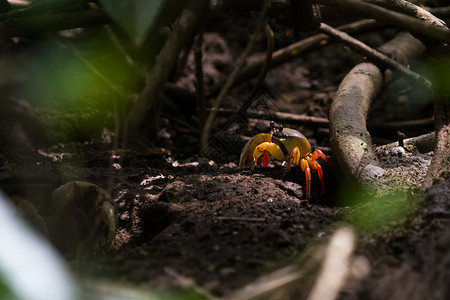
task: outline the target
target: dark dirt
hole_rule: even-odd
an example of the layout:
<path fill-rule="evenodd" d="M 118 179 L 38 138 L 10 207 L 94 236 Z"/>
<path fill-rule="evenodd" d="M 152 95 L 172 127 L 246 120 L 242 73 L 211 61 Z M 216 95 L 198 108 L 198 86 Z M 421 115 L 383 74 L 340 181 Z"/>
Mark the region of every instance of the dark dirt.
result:
<path fill-rule="evenodd" d="M 227 153 L 228 162 L 192 155 L 199 152 L 197 135 L 181 123 L 163 115 L 160 143 L 166 148 L 142 147 L 129 151 L 111 152 L 112 144 L 99 141 L 66 143 L 35 150 L 16 151 L 18 142 L 2 152 L 1 186 L 9 195 L 18 194 L 41 207 L 53 188 L 70 180 L 84 180 L 97 184 L 109 192 L 117 204 L 119 215 L 119 224 L 114 251 L 103 255 L 98 254 L 77 272 L 83 278 L 96 278 L 129 283 L 147 284 L 156 288 L 186 287 L 182 279 L 188 278 L 195 282 L 190 287 L 201 288 L 216 296 L 228 296 L 260 276 L 283 265 L 317 244 L 325 243 L 337 227 L 350 224 L 354 225 L 358 240 L 355 253 L 367 259 L 371 271 L 367 277 L 345 287 L 340 294 L 340 299 L 449 299 L 450 293 L 447 285 L 450 275 L 449 257 L 450 233 L 448 226 L 450 219 L 449 182 L 436 186 L 425 193 L 418 190 L 431 154 L 408 153 L 401 158 L 388 152 L 379 152 L 384 164 L 396 172 L 383 182 L 387 192 L 375 199 L 354 191 L 352 185 L 341 178 L 336 162 L 334 169 L 322 162 L 328 192 L 322 196 L 317 174 L 313 172 L 312 197 L 307 200 L 304 195 L 304 174 L 295 168 L 285 177 L 283 167 L 274 163 L 268 169 L 242 170 L 237 169 L 238 152 Z M 326 118 L 332 98 L 342 77 L 361 58 L 336 44 L 269 71 L 265 89 L 280 110 Z M 206 79 L 209 84 L 216 82 L 234 60 L 242 45 L 235 45 L 240 37 L 214 33 L 204 35 L 212 50 L 207 59 Z M 314 147 L 321 147 L 332 159 L 332 152 L 328 147 L 327 128 L 299 127 Z M 250 83 L 235 88 L 224 106 L 234 108 L 251 89 Z M 385 105 L 378 105 L 372 113 L 381 122 L 403 114 L 397 107 L 392 111 Z M 251 132 L 259 132 L 268 126 L 268 121 L 250 120 L 247 130 L 239 131 L 249 138 Z M 414 116 L 429 117 L 429 107 L 422 103 Z M 364 38 L 378 44 L 393 33 Z M 192 87 L 192 77 L 182 76 L 179 83 L 185 87 Z M 192 117 L 180 114 L 176 119 L 189 123 Z M 278 47 L 290 42 L 288 38 L 278 38 Z M 413 173 L 403 170 L 412 161 L 415 166 Z M 415 176 L 416 180 L 405 181 L 396 176 Z M 394 192 L 399 185 L 406 194 Z M 233 34 L 248 35 L 244 30 Z M 247 141 L 240 136 L 241 145 Z M 224 120 L 218 119 L 219 128 Z"/>

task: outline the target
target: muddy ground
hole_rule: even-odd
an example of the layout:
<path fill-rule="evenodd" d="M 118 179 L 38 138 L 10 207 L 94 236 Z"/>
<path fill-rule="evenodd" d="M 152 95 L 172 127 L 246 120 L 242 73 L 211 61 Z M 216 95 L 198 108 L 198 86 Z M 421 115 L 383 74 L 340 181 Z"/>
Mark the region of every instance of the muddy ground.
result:
<path fill-rule="evenodd" d="M 340 299 L 448 299 L 450 295 L 448 284 L 450 274 L 449 183 L 435 186 L 424 193 L 419 189 L 433 154 L 413 150 L 400 156 L 384 150 L 378 152 L 385 167 L 394 171 L 380 183 L 385 191 L 375 196 L 360 191 L 344 179 L 329 147 L 327 127 L 295 126 L 308 137 L 313 147 L 321 148 L 333 162 L 333 168 L 322 161 L 327 191 L 322 195 L 317 173 L 313 173 L 311 199 L 305 197 L 304 175 L 297 167 L 285 176 L 283 166 L 273 161 L 266 169 L 241 170 L 237 167 L 240 148 L 254 133 L 268 131 L 269 120 L 249 120 L 236 131 L 233 126 L 223 127 L 224 118 L 217 119 L 217 128 L 233 133 L 231 146 L 212 144 L 206 149 L 198 149 L 198 133 L 189 126 L 192 116 L 166 109 L 161 120 L 160 140 L 154 145 L 144 139 L 131 150 L 112 150 L 111 129 L 103 131 L 103 140 L 99 136 L 86 141 L 67 142 L 40 148 L 17 147 L 18 141 L 2 153 L 2 188 L 9 194 L 18 193 L 37 203 L 43 203 L 53 188 L 70 180 L 82 180 L 95 183 L 109 192 L 118 206 L 119 224 L 113 251 L 95 256 L 76 271 L 82 279 L 129 283 L 152 289 L 190 289 L 195 293 L 229 297 L 262 275 L 288 264 L 320 245 L 325 245 L 334 231 L 343 226 L 352 226 L 358 237 L 354 256 L 365 259 L 368 274 L 351 277 L 340 293 Z M 350 68 L 364 58 L 334 44 L 269 71 L 260 103 L 269 115 L 274 104 L 279 111 L 325 117 L 339 82 Z M 372 122 L 388 122 L 430 117 L 432 113 L 429 99 L 419 101 L 413 88 L 405 93 L 404 82 L 397 83 L 375 105 L 370 117 Z M 217 82 L 229 70 L 243 46 L 247 31 L 226 32 L 218 25 L 215 31 L 204 35 L 207 45 L 205 52 L 207 84 Z M 251 81 L 234 88 L 224 107 L 233 108 L 251 91 Z M 375 47 L 396 33 L 391 30 L 361 37 Z M 177 83 L 186 88 L 192 87 L 192 58 Z M 303 290 L 292 291 L 292 298 L 307 296 L 313 281 L 309 279 L 299 283 Z M 374 141 L 394 141 L 395 133 L 379 131 L 374 136 Z M 298 37 L 286 37 L 278 31 L 277 47 L 282 47 Z M 228 21 L 241 28 L 248 27 L 248 19 L 240 19 Z M 427 133 L 430 128 L 421 128 L 418 133 Z M 218 138 L 220 142 L 228 143 L 229 139 Z M 403 90 L 400 97 L 394 89 Z"/>

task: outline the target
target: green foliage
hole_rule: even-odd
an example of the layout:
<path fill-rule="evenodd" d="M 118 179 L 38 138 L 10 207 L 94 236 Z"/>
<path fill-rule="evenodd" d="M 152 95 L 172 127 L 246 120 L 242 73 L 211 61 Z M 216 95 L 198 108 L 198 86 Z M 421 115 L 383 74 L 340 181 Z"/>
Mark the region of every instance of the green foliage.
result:
<path fill-rule="evenodd" d="M 11 300 L 18 299 L 18 298 L 11 290 L 6 281 L 4 278 L 3 274 L 0 273 L 0 299 L 7 299 Z"/>
<path fill-rule="evenodd" d="M 36 45 L 34 51 L 28 58 L 28 63 L 24 68 L 30 79 L 24 89 L 27 93 L 27 99 L 39 106 L 48 106 L 58 108 L 75 108 L 80 109 L 86 106 L 93 106 L 106 110 L 112 108 L 111 98 L 105 96 L 108 91 L 119 94 L 113 87 L 126 94 L 134 92 L 142 81 L 141 75 L 136 73 L 129 65 L 121 53 L 117 50 L 112 42 L 100 31 L 92 31 L 85 34 L 75 41 L 66 44 L 62 42 L 43 41 Z"/>
<path fill-rule="evenodd" d="M 434 90 L 435 95 L 441 100 L 449 101 L 450 95 L 450 59 L 446 57 L 438 58 L 431 59 L 427 66 L 429 74 L 428 76 L 432 79 Z"/>
<path fill-rule="evenodd" d="M 100 0 L 105 10 L 110 16 L 132 39 L 136 45 L 140 45 L 146 34 L 151 28 L 158 16 L 166 0 L 130 0 L 126 1 L 118 0 Z"/>
<path fill-rule="evenodd" d="M 208 300 L 212 297 L 202 292 L 198 291 L 193 287 L 167 289 L 163 290 L 153 288 L 149 286 L 137 285 L 130 283 L 117 282 L 113 281 L 109 282 L 103 282 L 99 283 L 94 281 L 87 284 L 82 291 L 82 299 L 93 299 L 98 300 L 102 299 L 117 300 L 127 299 L 140 300 Z"/>
<path fill-rule="evenodd" d="M 416 200 L 410 193 L 397 191 L 381 196 L 375 196 L 362 193 L 362 190 L 356 189 L 350 189 L 340 198 L 342 199 L 341 204 L 354 206 L 352 210 L 349 214 L 346 219 L 358 229 L 370 232 L 379 232 L 393 227 L 400 226 L 411 216 L 416 206 Z"/>

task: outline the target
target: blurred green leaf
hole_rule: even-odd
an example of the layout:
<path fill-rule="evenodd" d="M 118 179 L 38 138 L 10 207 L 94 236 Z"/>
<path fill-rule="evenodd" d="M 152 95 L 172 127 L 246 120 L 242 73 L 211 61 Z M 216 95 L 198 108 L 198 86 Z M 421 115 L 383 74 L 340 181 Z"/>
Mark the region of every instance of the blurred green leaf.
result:
<path fill-rule="evenodd" d="M 18 299 L 17 295 L 15 295 L 8 285 L 7 280 L 4 279 L 4 275 L 0 272 L 0 299 L 9 299 L 11 300 Z"/>
<path fill-rule="evenodd" d="M 340 205 L 353 207 L 351 211 L 346 217 L 346 220 L 350 222 L 356 228 L 364 231 L 373 232 L 379 232 L 393 227 L 402 226 L 405 222 L 413 213 L 416 207 L 417 199 L 411 193 L 400 191 L 391 192 L 381 196 L 376 196 L 369 194 L 365 194 L 362 190 L 355 188 L 351 188 L 345 191 L 341 197 Z"/>
<path fill-rule="evenodd" d="M 151 28 L 157 18 L 162 7 L 166 0 L 130 0 L 126 1 L 118 0 L 100 0 L 105 10 L 110 16 L 132 39 L 138 46 L 141 43 L 147 33 Z"/>

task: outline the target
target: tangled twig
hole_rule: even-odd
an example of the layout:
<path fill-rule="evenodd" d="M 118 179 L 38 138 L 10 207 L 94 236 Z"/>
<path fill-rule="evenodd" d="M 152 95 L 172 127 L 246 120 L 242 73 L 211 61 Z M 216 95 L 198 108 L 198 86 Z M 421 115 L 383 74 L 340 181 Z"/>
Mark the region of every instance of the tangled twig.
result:
<path fill-rule="evenodd" d="M 434 40 L 449 43 L 450 41 L 450 31 L 438 18 L 433 18 L 431 14 L 427 15 L 427 19 L 423 21 L 411 16 L 407 14 L 401 13 L 373 4 L 364 1 L 350 0 L 318 0 L 317 2 L 326 5 L 337 5 L 346 9 L 355 11 L 368 18 L 373 18 L 381 22 L 401 27 L 413 34 L 419 35 L 421 40 Z M 406 10 L 401 8 L 397 5 L 396 7 L 403 12 L 409 12 Z M 397 0 L 396 3 L 402 3 L 406 1 Z M 416 5 L 416 12 L 420 11 Z M 431 19 L 437 20 L 433 23 Z"/>
<path fill-rule="evenodd" d="M 237 64 L 235 68 L 228 78 L 217 97 L 213 107 L 209 114 L 207 119 L 206 119 L 202 133 L 201 142 L 201 147 L 206 147 L 209 137 L 212 125 L 215 118 L 218 110 L 224 98 L 230 89 L 233 85 L 239 72 L 243 67 L 245 65 L 246 59 L 252 50 L 257 37 L 261 31 L 263 26 L 265 17 L 269 6 L 270 0 L 265 0 L 263 3 L 256 26 L 255 30 L 246 47 L 246 48 L 238 60 Z"/>
<path fill-rule="evenodd" d="M 270 65 L 271 69 L 282 64 L 288 62 L 309 52 L 324 46 L 329 45 L 332 40 L 333 39 L 324 34 L 318 34 L 299 41 L 284 48 L 278 50 L 273 53 Z M 366 32 L 383 26 L 373 20 L 361 20 L 338 27 L 336 28 L 345 32 L 355 34 Z M 234 85 L 239 84 L 257 75 L 265 62 L 265 58 L 262 58 L 248 65 L 237 73 Z M 225 84 L 225 81 L 221 81 L 207 89 L 207 95 L 212 96 L 217 94 Z"/>
<path fill-rule="evenodd" d="M 139 127 L 144 119 L 146 114 L 154 107 L 158 104 L 159 95 L 162 90 L 174 67 L 181 51 L 186 43 L 192 38 L 198 25 L 202 19 L 203 12 L 206 7 L 207 0 L 191 0 L 183 11 L 173 32 L 169 37 L 161 51 L 151 71 L 148 75 L 146 80 L 146 84 L 128 115 L 126 125 L 123 141 L 124 145 L 137 133 Z"/>
<path fill-rule="evenodd" d="M 431 89 L 431 83 L 428 79 L 404 66 L 393 59 L 378 51 L 372 48 L 358 40 L 343 32 L 335 29 L 328 25 L 323 22 L 320 26 L 320 30 L 325 33 L 350 47 L 356 51 L 360 52 L 367 56 L 371 59 L 380 64 L 401 72 L 403 74 L 410 80 L 418 84 L 427 88 L 427 89 Z"/>

